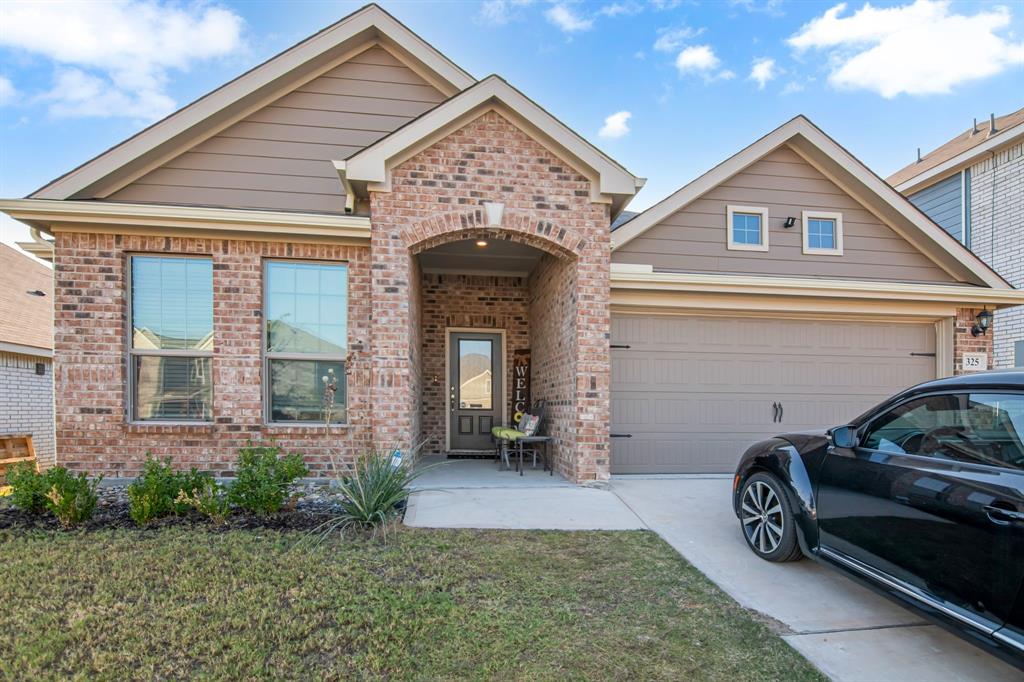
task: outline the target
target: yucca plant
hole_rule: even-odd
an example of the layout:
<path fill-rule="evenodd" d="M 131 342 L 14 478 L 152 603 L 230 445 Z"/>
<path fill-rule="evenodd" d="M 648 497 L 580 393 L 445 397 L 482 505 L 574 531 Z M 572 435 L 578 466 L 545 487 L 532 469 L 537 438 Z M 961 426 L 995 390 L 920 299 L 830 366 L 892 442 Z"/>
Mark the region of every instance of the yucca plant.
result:
<path fill-rule="evenodd" d="M 341 513 L 310 532 L 318 544 L 332 532 L 355 528 L 372 529 L 375 533 L 380 530 L 386 539 L 388 526 L 397 518 L 412 492 L 411 485 L 422 474 L 439 464 L 422 467 L 416 467 L 416 455 L 424 443 L 413 446 L 408 456 L 396 456 L 397 450 L 393 448 L 374 450 L 358 458 L 351 473 L 336 481 L 337 490 L 340 494 L 338 505 Z"/>

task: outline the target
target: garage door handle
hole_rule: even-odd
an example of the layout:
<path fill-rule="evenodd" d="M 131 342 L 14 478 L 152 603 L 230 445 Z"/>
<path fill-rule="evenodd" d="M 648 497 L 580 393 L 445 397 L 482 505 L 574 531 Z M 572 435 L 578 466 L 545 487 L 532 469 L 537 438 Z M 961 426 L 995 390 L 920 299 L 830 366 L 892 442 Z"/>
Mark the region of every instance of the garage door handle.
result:
<path fill-rule="evenodd" d="M 778 418 L 779 423 L 782 423 L 784 416 L 784 407 L 782 403 L 780 401 L 779 406 L 779 420 Z"/>
<path fill-rule="evenodd" d="M 773 423 L 777 423 L 779 419 L 779 403 L 774 401 L 772 405 L 773 411 Z"/>
<path fill-rule="evenodd" d="M 632 434 L 612 433 L 609 434 L 611 438 L 632 438 L 633 436 Z"/>

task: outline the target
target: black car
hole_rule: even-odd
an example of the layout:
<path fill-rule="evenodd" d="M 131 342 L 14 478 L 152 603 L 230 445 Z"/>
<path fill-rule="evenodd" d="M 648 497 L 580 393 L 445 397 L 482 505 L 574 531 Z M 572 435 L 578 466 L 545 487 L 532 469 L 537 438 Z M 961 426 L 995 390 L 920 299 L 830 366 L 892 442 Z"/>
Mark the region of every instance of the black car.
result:
<path fill-rule="evenodd" d="M 750 447 L 742 457 L 733 483 L 733 505 L 749 547 L 761 558 L 774 562 L 792 561 L 805 555 L 837 566 L 971 640 L 1024 668 L 1024 369 L 975 374 L 933 381 L 908 389 L 847 424 L 825 432 L 781 435 Z"/>

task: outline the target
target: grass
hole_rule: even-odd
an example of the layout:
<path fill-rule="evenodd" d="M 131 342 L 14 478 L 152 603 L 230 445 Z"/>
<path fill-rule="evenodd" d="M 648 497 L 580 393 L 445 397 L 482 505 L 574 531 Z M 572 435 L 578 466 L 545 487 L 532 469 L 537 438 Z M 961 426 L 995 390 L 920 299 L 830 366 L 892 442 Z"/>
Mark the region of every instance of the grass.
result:
<path fill-rule="evenodd" d="M 765 626 L 731 600 L 654 535 L 646 532 L 556 532 L 399 530 L 388 545 L 362 538 L 333 538 L 314 548 L 295 549 L 302 533 L 271 531 L 208 532 L 192 529 L 168 528 L 150 531 L 0 532 L 0 677 L 22 679 L 85 678 L 336 679 L 383 677 L 402 679 L 637 679 L 788 680 L 823 679 L 812 667 Z"/>

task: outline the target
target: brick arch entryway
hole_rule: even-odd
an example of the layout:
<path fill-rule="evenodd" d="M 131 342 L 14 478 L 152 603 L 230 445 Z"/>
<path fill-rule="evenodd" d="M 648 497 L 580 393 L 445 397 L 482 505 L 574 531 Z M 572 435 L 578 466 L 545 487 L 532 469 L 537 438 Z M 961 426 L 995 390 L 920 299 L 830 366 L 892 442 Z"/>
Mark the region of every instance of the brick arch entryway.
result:
<path fill-rule="evenodd" d="M 562 473 L 573 473 L 570 444 L 575 442 L 577 412 L 575 390 L 577 299 L 575 293 L 576 267 L 586 240 L 572 230 L 514 213 L 504 214 L 500 226 L 486 226 L 482 209 L 439 215 L 406 227 L 401 236 L 411 255 L 411 331 L 414 360 L 412 368 L 413 392 L 419 395 L 419 440 L 427 454 L 466 453 L 490 448 L 489 425 L 514 423 L 515 358 L 528 351 L 531 364 L 531 400 L 543 399 L 548 403 L 543 431 L 554 438 L 551 449 Z M 484 409 L 456 410 L 455 390 L 460 384 L 454 350 L 465 336 L 491 338 L 496 353 L 489 355 L 495 381 L 487 387 L 496 399 Z M 458 269 L 423 268 L 418 255 L 438 257 L 446 245 L 461 244 L 472 250 L 472 256 L 461 256 Z M 521 255 L 528 252 L 536 261 L 527 272 L 508 272 L 500 254 L 510 252 Z M 474 246 L 481 239 L 488 245 L 484 250 Z M 507 266 L 519 269 L 517 260 Z M 469 345 L 480 348 L 478 339 Z"/>
<path fill-rule="evenodd" d="M 609 408 L 610 258 L 609 205 L 593 201 L 589 180 L 496 112 L 486 113 L 389 170 L 389 183 L 371 191 L 371 271 L 372 318 L 369 345 L 373 369 L 370 412 L 373 416 L 373 437 L 378 445 L 397 444 L 408 447 L 424 436 L 423 386 L 437 378 L 424 373 L 423 316 L 424 273 L 420 272 L 418 254 L 442 244 L 473 238 L 514 241 L 544 252 L 524 282 L 527 335 L 532 358 L 532 397 L 549 400 L 548 431 L 556 438 L 556 469 L 572 481 L 603 479 L 609 475 Z M 498 228 L 486 225 L 484 202 L 503 203 L 505 212 Z"/>

